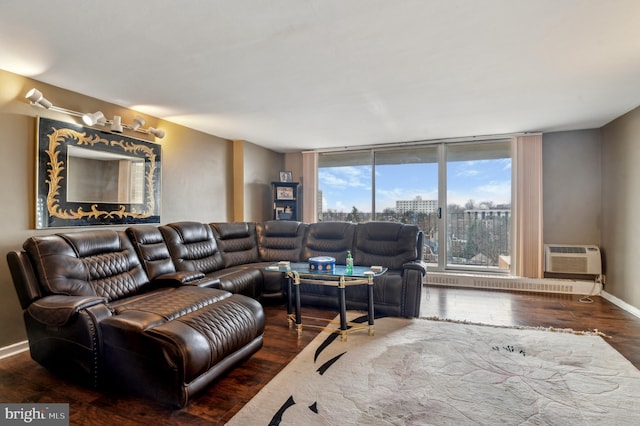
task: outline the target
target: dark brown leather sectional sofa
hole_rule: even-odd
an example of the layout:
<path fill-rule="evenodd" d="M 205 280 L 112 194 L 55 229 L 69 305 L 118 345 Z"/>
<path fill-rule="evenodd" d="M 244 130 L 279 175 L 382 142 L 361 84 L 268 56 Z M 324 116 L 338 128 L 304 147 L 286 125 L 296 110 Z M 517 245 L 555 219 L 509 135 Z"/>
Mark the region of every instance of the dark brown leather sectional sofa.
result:
<path fill-rule="evenodd" d="M 338 263 L 344 263 L 347 249 L 352 251 L 355 265 L 380 265 L 390 270 L 375 281 L 374 292 L 375 315 L 414 317 L 419 315 L 422 281 L 427 269 L 421 260 L 422 234 L 416 226 L 382 222 L 358 224 L 331 222 L 310 224 L 288 221 L 220 223 L 179 222 L 156 227 L 151 225 L 132 226 L 124 231 L 92 230 L 33 237 L 24 242 L 23 249 L 8 253 L 7 260 L 22 307 L 32 358 L 49 369 L 97 388 L 112 388 L 141 395 L 160 402 L 180 407 L 186 405 L 191 397 L 207 387 L 226 370 L 248 358 L 262 346 L 265 319 L 260 301 L 284 297 L 282 273 L 265 270 L 266 266 L 281 260 L 304 262 L 312 256 L 334 256 Z M 338 302 L 335 287 L 301 284 L 302 304 L 338 309 Z M 347 289 L 347 309 L 366 309 L 367 298 L 366 289 L 355 286 Z"/>

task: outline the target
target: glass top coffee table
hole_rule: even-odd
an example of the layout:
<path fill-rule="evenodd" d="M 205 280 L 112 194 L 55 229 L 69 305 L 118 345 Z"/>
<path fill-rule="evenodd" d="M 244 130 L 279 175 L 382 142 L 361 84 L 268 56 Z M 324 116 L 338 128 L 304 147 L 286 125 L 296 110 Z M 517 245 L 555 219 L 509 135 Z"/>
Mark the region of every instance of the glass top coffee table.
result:
<path fill-rule="evenodd" d="M 338 291 L 339 315 L 339 328 L 335 328 L 310 324 L 304 326 L 325 329 L 340 334 L 342 340 L 346 340 L 348 333 L 360 330 L 368 330 L 369 335 L 374 335 L 374 305 L 373 296 L 374 278 L 385 273 L 388 268 L 381 268 L 374 271 L 370 267 L 354 266 L 352 273 L 347 273 L 345 265 L 336 265 L 333 271 L 322 271 L 310 270 L 308 263 L 294 263 L 284 264 L 280 262 L 266 267 L 267 270 L 282 272 L 287 279 L 288 290 L 287 295 L 287 319 L 291 328 L 294 322 L 300 338 L 303 326 L 302 321 L 300 295 L 300 284 L 304 283 L 337 287 Z M 368 285 L 368 324 L 364 325 L 347 321 L 346 310 L 346 287 L 356 285 Z M 318 320 L 323 319 L 304 316 L 305 319 Z M 291 300 L 293 292 L 294 301 Z"/>

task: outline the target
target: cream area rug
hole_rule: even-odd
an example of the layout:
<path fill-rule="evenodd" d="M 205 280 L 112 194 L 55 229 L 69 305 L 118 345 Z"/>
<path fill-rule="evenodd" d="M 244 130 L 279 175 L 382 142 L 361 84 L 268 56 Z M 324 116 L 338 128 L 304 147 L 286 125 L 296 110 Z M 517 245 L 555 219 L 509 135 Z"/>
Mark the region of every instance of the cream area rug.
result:
<path fill-rule="evenodd" d="M 640 425 L 640 372 L 599 336 L 557 331 L 502 328 L 419 319 L 383 318 L 375 320 L 375 337 L 363 332 L 351 333 L 345 343 L 337 335 L 323 332 L 231 419 L 229 425 L 559 425 Z"/>

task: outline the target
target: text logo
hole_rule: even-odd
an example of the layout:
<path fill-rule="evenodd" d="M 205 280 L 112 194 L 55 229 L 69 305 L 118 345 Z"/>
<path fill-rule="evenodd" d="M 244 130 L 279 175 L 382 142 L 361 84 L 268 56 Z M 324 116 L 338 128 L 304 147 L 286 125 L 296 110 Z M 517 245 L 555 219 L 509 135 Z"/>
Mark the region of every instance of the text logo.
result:
<path fill-rule="evenodd" d="M 13 425 L 26 424 L 54 426 L 69 426 L 69 404 L 65 403 L 45 404 L 27 404 L 0 404 L 0 422 L 4 425 Z"/>

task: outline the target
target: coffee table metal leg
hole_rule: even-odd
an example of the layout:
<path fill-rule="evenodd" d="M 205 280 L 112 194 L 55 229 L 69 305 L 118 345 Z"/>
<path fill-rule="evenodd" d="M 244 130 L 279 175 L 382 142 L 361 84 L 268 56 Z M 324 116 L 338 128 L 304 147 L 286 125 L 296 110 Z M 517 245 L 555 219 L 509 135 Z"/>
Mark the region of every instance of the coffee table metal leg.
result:
<path fill-rule="evenodd" d="M 293 326 L 292 314 L 293 310 L 293 297 L 292 277 L 287 273 L 285 277 L 287 289 L 286 287 L 287 294 L 286 296 L 287 314 L 287 319 L 290 330 Z"/>
<path fill-rule="evenodd" d="M 346 287 L 344 277 L 341 277 L 340 282 L 338 289 L 339 294 L 340 314 L 340 332 L 342 341 L 347 341 L 347 330 L 346 307 Z"/>
<path fill-rule="evenodd" d="M 298 338 L 301 338 L 302 333 L 301 312 L 301 307 L 300 284 L 300 277 L 298 273 L 294 271 L 294 276 L 295 298 L 295 315 L 296 327 L 298 334 Z"/>
<path fill-rule="evenodd" d="M 371 336 L 375 334 L 374 325 L 374 290 L 372 279 L 368 286 L 368 315 L 369 335 Z"/>

